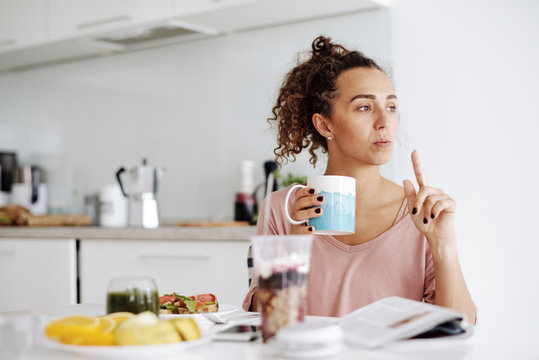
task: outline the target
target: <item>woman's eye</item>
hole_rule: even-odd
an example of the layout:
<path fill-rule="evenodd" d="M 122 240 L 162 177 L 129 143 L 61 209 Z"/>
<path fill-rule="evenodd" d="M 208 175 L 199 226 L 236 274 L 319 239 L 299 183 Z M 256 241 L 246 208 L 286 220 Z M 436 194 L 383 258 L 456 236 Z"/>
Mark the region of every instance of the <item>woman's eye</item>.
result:
<path fill-rule="evenodd" d="M 358 107 L 358 110 L 361 111 L 367 111 L 369 110 L 369 106 L 367 105 L 362 106 Z"/>
<path fill-rule="evenodd" d="M 397 106 L 395 105 L 390 105 L 385 109 L 391 112 L 396 112 L 397 110 Z"/>

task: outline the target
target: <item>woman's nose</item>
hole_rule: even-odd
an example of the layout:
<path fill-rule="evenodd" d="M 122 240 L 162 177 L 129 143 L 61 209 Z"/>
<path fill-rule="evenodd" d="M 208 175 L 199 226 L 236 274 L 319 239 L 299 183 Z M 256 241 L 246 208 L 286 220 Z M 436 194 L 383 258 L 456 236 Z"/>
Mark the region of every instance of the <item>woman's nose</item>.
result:
<path fill-rule="evenodd" d="M 377 130 L 385 128 L 389 119 L 389 114 L 388 114 L 384 111 L 379 111 L 377 115 L 377 117 L 374 126 Z"/>

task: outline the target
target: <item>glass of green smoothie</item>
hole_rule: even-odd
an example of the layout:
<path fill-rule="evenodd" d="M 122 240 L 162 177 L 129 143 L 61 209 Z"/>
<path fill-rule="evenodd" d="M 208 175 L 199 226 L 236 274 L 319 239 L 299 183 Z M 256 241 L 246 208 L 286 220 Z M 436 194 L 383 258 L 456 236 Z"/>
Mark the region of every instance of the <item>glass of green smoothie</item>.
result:
<path fill-rule="evenodd" d="M 110 280 L 107 290 L 107 301 L 106 299 L 107 314 L 115 312 L 130 312 L 136 314 L 145 311 L 151 311 L 158 315 L 159 308 L 158 293 L 156 284 L 153 278 L 149 277 L 117 277 Z"/>

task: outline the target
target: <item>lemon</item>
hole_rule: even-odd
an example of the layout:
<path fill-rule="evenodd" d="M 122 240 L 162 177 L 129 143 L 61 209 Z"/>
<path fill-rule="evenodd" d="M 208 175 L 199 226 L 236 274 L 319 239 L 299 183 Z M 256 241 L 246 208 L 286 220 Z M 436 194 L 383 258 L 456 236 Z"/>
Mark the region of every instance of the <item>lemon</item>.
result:
<path fill-rule="evenodd" d="M 160 344 L 178 342 L 182 341 L 182 337 L 186 340 L 192 340 L 200 337 L 200 332 L 195 321 L 191 318 L 179 319 L 173 321 L 161 321 L 154 313 L 147 311 L 136 315 L 125 312 L 114 313 L 100 317 L 72 316 L 61 318 L 48 323 L 45 329 L 45 334 L 49 337 L 58 339 L 61 343 L 75 345 L 91 345 L 95 346 Z"/>
<path fill-rule="evenodd" d="M 115 320 L 109 317 L 97 318 L 82 316 L 71 316 L 55 320 L 46 325 L 45 334 L 49 337 L 59 339 L 60 343 L 76 345 L 113 345 L 116 343 L 114 335 L 112 332 L 116 325 Z"/>
<path fill-rule="evenodd" d="M 135 314 L 128 312 L 114 312 L 116 313 L 111 313 L 106 316 L 112 317 L 115 321 L 117 326 L 126 320 L 135 317 Z"/>
<path fill-rule="evenodd" d="M 123 327 L 127 327 L 136 325 L 140 326 L 147 325 L 154 325 L 158 323 L 159 323 L 159 318 L 152 312 L 148 311 L 144 311 L 144 312 L 138 314 L 123 321 L 118 327 L 118 329 Z"/>
<path fill-rule="evenodd" d="M 73 335 L 90 333 L 95 332 L 99 330 L 100 324 L 99 320 L 95 318 L 86 316 L 70 316 L 55 320 L 47 324 L 45 329 L 45 333 L 48 337 L 55 338 L 59 338 L 65 335 L 69 334 Z"/>
<path fill-rule="evenodd" d="M 170 343 L 183 341 L 180 336 L 172 324 L 165 322 L 161 321 L 156 325 L 145 326 L 141 328 L 141 333 L 147 344 L 153 344 Z"/>
<path fill-rule="evenodd" d="M 158 344 L 178 342 L 182 340 L 172 324 L 167 322 L 157 322 L 159 323 L 148 325 L 142 325 L 134 323 L 128 324 L 125 326 L 121 326 L 115 331 L 116 341 L 119 345 L 141 345 Z"/>
<path fill-rule="evenodd" d="M 74 334 L 72 333 L 66 334 L 60 337 L 60 342 L 65 344 L 76 345 L 84 345 L 101 346 L 105 346 L 116 345 L 116 338 L 114 333 L 110 332 L 106 333 L 98 330 L 98 331 L 81 334 Z"/>
<path fill-rule="evenodd" d="M 112 317 L 108 315 L 106 315 L 97 318 L 99 322 L 99 330 L 103 333 L 109 333 L 113 331 L 116 327 L 117 326 L 115 318 Z"/>
<path fill-rule="evenodd" d="M 187 341 L 191 340 L 195 340 L 200 338 L 200 330 L 196 322 L 193 318 L 179 318 L 175 319 L 167 320 L 173 324 L 176 329 L 180 334 L 183 339 Z"/>

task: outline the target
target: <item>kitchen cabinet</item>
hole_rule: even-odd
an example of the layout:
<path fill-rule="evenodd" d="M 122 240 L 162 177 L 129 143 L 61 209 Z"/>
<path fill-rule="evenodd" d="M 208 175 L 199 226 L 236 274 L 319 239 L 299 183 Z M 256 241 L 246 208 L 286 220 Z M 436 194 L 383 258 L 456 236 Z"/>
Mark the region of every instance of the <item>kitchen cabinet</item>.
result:
<path fill-rule="evenodd" d="M 93 33 L 125 28 L 137 24 L 170 18 L 173 14 L 173 7 L 172 0 L 116 0 L 112 1 L 106 0 L 50 0 L 48 17 L 49 29 L 48 40 L 58 40 L 82 36 Z"/>
<path fill-rule="evenodd" d="M 173 16 L 183 16 L 189 14 L 195 13 L 208 10 L 218 5 L 217 1 L 211 0 L 173 0 Z M 220 2 L 226 4 L 228 1 L 222 1 Z"/>
<path fill-rule="evenodd" d="M 240 306 L 248 288 L 248 278 L 246 260 L 249 242 L 244 240 L 231 241 L 227 240 L 195 240 L 165 241 L 127 240 L 82 239 L 80 243 L 80 278 L 82 303 L 105 303 L 107 286 L 111 278 L 127 276 L 152 276 L 156 281 L 160 295 L 175 291 L 181 294 L 190 295 L 209 293 L 215 294 L 221 303 Z"/>
<path fill-rule="evenodd" d="M 173 0 L 173 12 L 174 16 L 179 17 L 192 14 L 199 13 L 203 13 L 210 12 L 226 8 L 237 9 L 242 6 L 247 4 L 254 3 L 260 3 L 269 0 L 198 0 Z M 228 19 L 233 21 L 235 19 Z"/>
<path fill-rule="evenodd" d="M 46 15 L 47 5 L 46 1 L 40 0 L 18 0 L 13 2 L 3 1 L 0 2 L 0 53 L 12 50 L 12 49 L 22 47 L 43 43 L 46 39 Z"/>
<path fill-rule="evenodd" d="M 71 60 L 108 55 L 205 38 L 212 36 L 292 23 L 390 6 L 387 0 L 179 0 L 1 0 L 0 5 L 0 72 L 18 71 Z"/>
<path fill-rule="evenodd" d="M 76 265 L 76 241 L 72 239 L 28 239 L 0 238 L 0 311 L 15 311 L 15 310 L 56 308 L 60 306 L 75 304 L 77 300 Z"/>
<path fill-rule="evenodd" d="M 181 11 L 181 7 L 176 7 L 176 14 L 181 21 L 203 28 L 210 28 L 223 33 L 231 33 L 239 31 L 245 31 L 260 28 L 310 20 L 330 16 L 346 14 L 387 6 L 387 0 L 334 0 L 330 1 L 322 0 L 226 0 L 215 3 L 205 11 L 202 7 L 197 12 Z M 181 0 L 176 0 L 176 2 L 184 2 Z"/>

